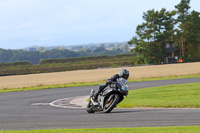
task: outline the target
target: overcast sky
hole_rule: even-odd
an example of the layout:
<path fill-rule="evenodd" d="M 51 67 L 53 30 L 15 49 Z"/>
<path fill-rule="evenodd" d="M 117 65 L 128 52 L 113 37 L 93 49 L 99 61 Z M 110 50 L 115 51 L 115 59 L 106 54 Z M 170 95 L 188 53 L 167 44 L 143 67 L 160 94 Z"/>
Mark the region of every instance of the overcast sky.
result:
<path fill-rule="evenodd" d="M 142 17 L 143 13 L 150 9 L 154 9 L 159 10 L 162 8 L 166 8 L 168 10 L 173 10 L 175 5 L 177 5 L 181 0 L 0 0 L 0 48 L 9 49 L 18 49 L 31 46 L 56 46 L 82 44 L 95 43 L 116 42 L 129 41 L 135 34 L 135 30 L 138 24 L 140 24 L 143 22 Z M 200 0 L 191 0 L 190 5 L 192 10 L 200 11 L 199 4 L 200 6 Z"/>

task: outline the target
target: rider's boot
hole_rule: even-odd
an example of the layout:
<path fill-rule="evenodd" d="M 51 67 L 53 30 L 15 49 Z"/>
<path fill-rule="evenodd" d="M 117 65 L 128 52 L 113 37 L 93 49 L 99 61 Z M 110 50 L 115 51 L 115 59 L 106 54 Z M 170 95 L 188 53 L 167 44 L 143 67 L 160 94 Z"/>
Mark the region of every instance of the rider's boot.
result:
<path fill-rule="evenodd" d="M 99 94 L 104 88 L 104 86 L 100 85 L 98 91 L 94 94 L 93 98 L 94 102 L 97 102 L 97 98 Z"/>
<path fill-rule="evenodd" d="M 94 94 L 93 98 L 94 102 L 97 102 L 97 98 L 100 92 L 98 91 Z"/>
<path fill-rule="evenodd" d="M 93 99 L 96 104 L 97 102 L 97 98 L 99 94 L 107 85 L 107 84 L 103 85 L 100 85 L 98 91 L 94 94 Z"/>

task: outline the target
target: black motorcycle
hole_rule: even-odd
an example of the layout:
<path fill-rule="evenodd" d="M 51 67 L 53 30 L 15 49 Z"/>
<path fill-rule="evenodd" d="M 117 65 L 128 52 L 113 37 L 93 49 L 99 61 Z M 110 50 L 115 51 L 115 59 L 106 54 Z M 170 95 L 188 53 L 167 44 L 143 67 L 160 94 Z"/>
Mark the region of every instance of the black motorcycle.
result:
<path fill-rule="evenodd" d="M 86 111 L 89 113 L 93 113 L 99 111 L 103 111 L 104 113 L 108 113 L 112 111 L 116 106 L 119 103 L 125 98 L 123 97 L 128 95 L 128 89 L 127 91 L 128 86 L 126 85 L 127 81 L 127 80 L 123 78 L 118 78 L 117 81 L 106 87 L 97 97 L 97 101 L 95 102 L 93 99 L 93 98 L 95 94 L 95 90 L 93 88 L 91 91 L 90 96 L 90 100 L 86 107 Z"/>

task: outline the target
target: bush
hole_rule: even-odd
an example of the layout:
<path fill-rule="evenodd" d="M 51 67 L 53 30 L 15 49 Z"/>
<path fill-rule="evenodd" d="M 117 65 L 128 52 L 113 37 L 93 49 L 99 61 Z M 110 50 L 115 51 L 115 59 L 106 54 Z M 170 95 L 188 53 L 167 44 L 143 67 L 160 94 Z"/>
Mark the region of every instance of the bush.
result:
<path fill-rule="evenodd" d="M 31 74 L 38 73 L 60 72 L 64 71 L 81 70 L 94 69 L 108 67 L 109 67 L 130 66 L 134 64 L 135 60 L 136 57 L 132 55 L 128 54 L 130 55 L 124 55 L 108 56 L 88 57 L 77 58 L 57 59 L 45 60 L 41 61 L 40 65 L 32 65 L 28 62 L 24 62 L 4 63 L 0 64 L 1 69 L 0 70 L 0 76 L 15 75 Z"/>
<path fill-rule="evenodd" d="M 101 61 L 105 61 L 109 60 L 113 61 L 114 60 L 118 60 L 122 58 L 126 58 L 131 57 L 132 59 L 133 55 L 127 54 L 128 55 L 124 55 L 108 56 L 104 56 L 90 57 L 86 57 L 74 58 L 58 59 L 50 59 L 41 61 L 40 64 L 48 64 L 63 63 L 67 63 L 71 62 L 71 63 L 75 62 L 88 61 L 96 61 L 94 62 Z"/>
<path fill-rule="evenodd" d="M 26 61 L 22 61 L 20 62 L 5 63 L 1 63 L 0 66 L 1 67 L 10 67 L 23 66 L 30 66 L 31 65 L 30 62 Z"/>
<path fill-rule="evenodd" d="M 106 67 L 119 66 L 127 66 L 131 65 L 131 63 L 127 61 L 121 61 L 119 62 L 105 62 L 84 64 L 69 65 L 55 66 L 46 66 L 30 67 L 25 68 L 11 69 L 4 69 L 0 70 L 0 76 L 17 75 L 29 74 L 40 73 L 58 72 L 64 71 L 81 70 L 93 69 Z"/>

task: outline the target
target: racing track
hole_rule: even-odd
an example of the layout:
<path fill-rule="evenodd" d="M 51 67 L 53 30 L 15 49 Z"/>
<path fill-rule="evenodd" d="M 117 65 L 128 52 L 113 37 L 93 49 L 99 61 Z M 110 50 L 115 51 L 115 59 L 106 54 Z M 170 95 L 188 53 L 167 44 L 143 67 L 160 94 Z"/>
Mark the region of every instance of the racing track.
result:
<path fill-rule="evenodd" d="M 54 89 L 42 90 L 26 91 L 22 92 L 0 93 L 0 130 L 17 130 L 40 129 L 47 129 L 70 128 L 97 128 L 120 127 L 138 127 L 161 126 L 177 126 L 196 125 L 200 126 L 200 109 L 114 109 L 111 113 L 107 114 L 101 113 L 89 114 L 83 109 L 70 109 L 54 107 L 47 105 L 51 102 L 55 100 L 65 98 L 72 97 L 89 95 L 91 89 L 98 86 L 87 86 L 83 87 L 77 87 Z M 129 83 L 129 89 L 136 89 L 155 86 L 160 86 L 164 85 L 177 84 L 189 83 L 200 82 L 200 78 L 192 78 L 190 79 L 162 80 L 163 81 L 149 81 L 141 82 Z"/>

